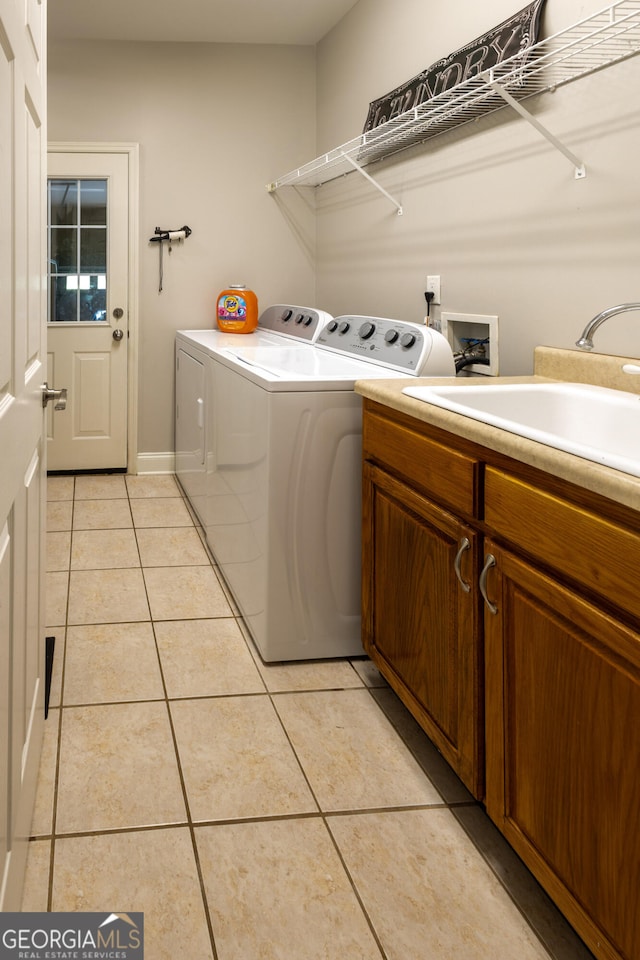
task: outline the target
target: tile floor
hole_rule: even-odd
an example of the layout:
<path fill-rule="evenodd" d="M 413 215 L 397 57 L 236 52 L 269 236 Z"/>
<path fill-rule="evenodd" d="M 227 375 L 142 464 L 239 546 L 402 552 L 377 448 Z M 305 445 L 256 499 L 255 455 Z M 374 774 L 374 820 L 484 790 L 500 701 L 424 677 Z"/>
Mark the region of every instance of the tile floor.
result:
<path fill-rule="evenodd" d="M 48 633 L 56 635 L 56 659 L 22 909 L 144 911 L 147 960 L 486 960 L 589 960 L 587 952 L 367 659 L 265 666 L 252 648 L 174 478 L 111 476 L 50 477 L 48 487 Z"/>

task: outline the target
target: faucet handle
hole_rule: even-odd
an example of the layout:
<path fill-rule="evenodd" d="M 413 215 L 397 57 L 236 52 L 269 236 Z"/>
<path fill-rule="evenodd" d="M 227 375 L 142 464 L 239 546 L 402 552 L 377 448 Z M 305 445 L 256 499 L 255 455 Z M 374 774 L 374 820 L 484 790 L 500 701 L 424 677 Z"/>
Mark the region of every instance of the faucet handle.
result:
<path fill-rule="evenodd" d="M 633 375 L 640 375 L 640 365 L 634 364 L 624 364 L 621 370 L 625 373 Z"/>

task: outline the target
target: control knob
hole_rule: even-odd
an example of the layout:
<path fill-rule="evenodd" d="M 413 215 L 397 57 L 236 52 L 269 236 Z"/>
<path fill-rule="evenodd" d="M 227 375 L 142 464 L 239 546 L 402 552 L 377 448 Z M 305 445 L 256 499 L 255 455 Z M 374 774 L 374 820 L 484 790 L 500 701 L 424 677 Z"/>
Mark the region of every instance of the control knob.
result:
<path fill-rule="evenodd" d="M 359 334 L 360 338 L 364 340 L 368 339 L 372 336 L 375 331 L 375 325 L 371 322 L 365 322 L 360 326 L 359 330 Z"/>
<path fill-rule="evenodd" d="M 346 334 L 350 329 L 350 323 L 347 321 L 343 321 L 339 326 L 339 333 L 342 334 Z"/>
<path fill-rule="evenodd" d="M 402 347 L 406 348 L 410 348 L 415 344 L 416 340 L 416 336 L 411 333 L 404 333 L 400 340 Z"/>
<path fill-rule="evenodd" d="M 294 312 L 290 309 L 284 310 L 281 316 L 282 321 L 286 323 L 290 320 Z"/>
<path fill-rule="evenodd" d="M 327 325 L 327 330 L 330 334 L 331 333 L 335 332 L 338 328 L 338 324 L 336 320 L 331 320 Z"/>
<path fill-rule="evenodd" d="M 384 337 L 385 341 L 389 344 L 393 344 L 397 341 L 399 336 L 398 331 L 394 330 L 395 329 L 391 329 L 386 332 Z"/>

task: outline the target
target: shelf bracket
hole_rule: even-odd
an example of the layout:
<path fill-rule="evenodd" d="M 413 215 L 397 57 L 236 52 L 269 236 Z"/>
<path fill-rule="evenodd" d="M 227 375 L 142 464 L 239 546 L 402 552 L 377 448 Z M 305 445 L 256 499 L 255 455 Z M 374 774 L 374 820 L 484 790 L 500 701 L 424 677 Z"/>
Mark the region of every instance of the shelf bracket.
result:
<path fill-rule="evenodd" d="M 517 100 L 502 87 L 499 82 L 492 79 L 490 70 L 489 85 L 498 95 L 556 148 L 560 152 L 566 157 L 573 166 L 575 179 L 582 179 L 586 177 L 586 169 L 583 162 L 574 154 L 545 127 Z"/>
<path fill-rule="evenodd" d="M 359 164 L 345 152 L 341 150 L 341 156 L 356 170 L 393 204 L 396 208 L 398 217 L 403 215 L 403 208 L 377 181 L 366 172 L 360 164 Z"/>

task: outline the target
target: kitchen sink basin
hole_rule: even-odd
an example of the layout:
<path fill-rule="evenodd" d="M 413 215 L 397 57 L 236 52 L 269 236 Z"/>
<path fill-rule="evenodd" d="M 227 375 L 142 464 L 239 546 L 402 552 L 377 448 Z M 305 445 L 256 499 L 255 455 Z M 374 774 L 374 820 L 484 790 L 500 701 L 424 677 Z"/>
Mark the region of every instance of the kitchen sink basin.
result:
<path fill-rule="evenodd" d="M 600 464 L 640 477 L 640 395 L 603 387 L 574 383 L 538 383 L 519 384 L 484 383 L 480 385 L 426 386 L 405 387 L 403 391 L 406 395 Z"/>

